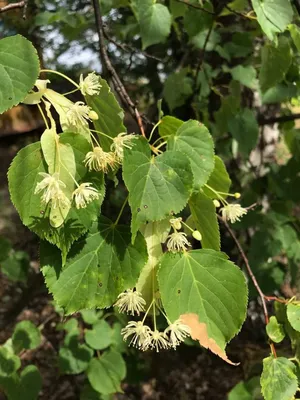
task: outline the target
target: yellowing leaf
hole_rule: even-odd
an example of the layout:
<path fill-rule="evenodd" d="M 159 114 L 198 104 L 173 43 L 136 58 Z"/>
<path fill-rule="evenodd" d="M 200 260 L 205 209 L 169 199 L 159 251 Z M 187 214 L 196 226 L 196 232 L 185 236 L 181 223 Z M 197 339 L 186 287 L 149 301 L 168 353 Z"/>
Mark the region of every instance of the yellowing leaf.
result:
<path fill-rule="evenodd" d="M 223 350 L 217 345 L 216 341 L 208 336 L 207 327 L 205 323 L 200 323 L 198 315 L 191 313 L 180 315 L 180 320 L 186 325 L 190 327 L 191 331 L 191 338 L 199 341 L 200 345 L 208 349 L 228 363 L 232 365 L 239 365 L 239 363 L 235 363 L 229 360 L 224 350 Z"/>

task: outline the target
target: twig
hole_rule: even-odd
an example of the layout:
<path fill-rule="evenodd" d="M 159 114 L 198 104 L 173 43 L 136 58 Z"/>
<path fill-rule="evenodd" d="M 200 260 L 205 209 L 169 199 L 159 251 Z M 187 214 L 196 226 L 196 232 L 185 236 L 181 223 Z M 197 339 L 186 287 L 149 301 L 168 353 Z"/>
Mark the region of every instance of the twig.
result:
<path fill-rule="evenodd" d="M 264 296 L 267 301 L 276 301 L 283 304 L 287 304 L 289 301 L 290 300 L 282 299 L 281 299 L 275 296 Z"/>
<path fill-rule="evenodd" d="M 225 8 L 232 13 L 240 17 L 242 17 L 248 19 L 253 19 L 253 17 L 249 17 L 249 16 L 242 13 L 240 13 L 232 9 L 230 6 L 226 5 L 225 4 Z"/>
<path fill-rule="evenodd" d="M 196 76 L 195 74 L 196 80 L 196 84 L 197 82 L 197 80 L 200 69 L 204 61 L 206 50 L 207 44 L 208 46 L 209 39 L 211 35 L 215 21 L 213 20 L 209 29 L 206 36 L 203 47 L 201 57 L 196 70 Z M 208 83 L 209 83 L 209 78 L 206 70 L 204 66 L 203 71 L 205 76 Z M 197 88 L 197 85 L 196 86 Z"/>
<path fill-rule="evenodd" d="M 263 126 L 264 125 L 272 125 L 276 123 L 282 123 L 292 121 L 299 119 L 300 119 L 300 113 L 296 113 L 296 114 L 287 115 L 276 117 L 265 118 L 261 115 L 258 116 L 258 121 L 259 125 Z"/>
<path fill-rule="evenodd" d="M 203 7 L 199 6 L 195 4 L 189 3 L 188 1 L 184 0 L 176 0 L 176 1 L 186 5 L 192 8 L 194 8 L 202 11 L 214 16 L 216 15 L 215 13 L 208 10 Z"/>
<path fill-rule="evenodd" d="M 165 62 L 163 59 L 159 58 L 148 53 L 129 44 L 125 43 L 119 43 L 109 36 L 106 30 L 103 31 L 104 35 L 107 40 L 112 43 L 118 48 L 126 52 L 135 53 L 139 53 L 148 58 L 153 59 L 160 62 Z"/>
<path fill-rule="evenodd" d="M 95 19 L 97 31 L 99 39 L 100 51 L 100 56 L 103 63 L 105 67 L 111 76 L 112 81 L 116 91 L 117 91 L 124 105 L 126 105 L 129 111 L 132 116 L 137 122 L 140 129 L 142 135 L 145 136 L 145 134 L 142 119 L 135 105 L 129 96 L 124 86 L 112 64 L 110 60 L 107 52 L 104 33 L 104 29 L 101 12 L 99 0 L 92 0 L 95 15 Z"/>
<path fill-rule="evenodd" d="M 269 316 L 266 304 L 266 301 L 265 296 L 261 289 L 251 268 L 247 257 L 241 245 L 234 232 L 230 227 L 228 224 L 221 216 L 217 215 L 218 218 L 225 226 L 235 243 L 243 260 L 249 275 L 261 299 L 265 320 L 266 326 L 269 322 Z M 271 342 L 270 341 L 270 346 L 272 353 L 275 357 L 277 357 L 275 348 L 273 343 Z"/>
<path fill-rule="evenodd" d="M 27 1 L 24 0 L 19 2 L 7 4 L 6 6 L 0 8 L 0 13 L 3 13 L 11 10 L 23 8 L 27 7 Z M 24 17 L 24 12 L 23 14 L 23 19 Z"/>

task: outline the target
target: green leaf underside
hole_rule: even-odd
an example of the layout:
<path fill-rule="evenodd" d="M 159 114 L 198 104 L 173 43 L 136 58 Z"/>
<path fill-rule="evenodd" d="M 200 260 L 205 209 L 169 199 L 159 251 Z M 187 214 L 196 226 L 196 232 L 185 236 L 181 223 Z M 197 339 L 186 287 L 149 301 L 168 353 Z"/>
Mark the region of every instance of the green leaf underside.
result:
<path fill-rule="evenodd" d="M 292 61 L 292 53 L 289 42 L 288 38 L 281 36 L 278 41 L 278 45 L 277 46 L 267 43 L 262 49 L 262 63 L 259 75 L 259 81 L 261 89 L 264 92 L 279 83 L 284 79 L 285 75 L 289 68 Z M 273 67 L 276 65 L 276 68 Z"/>
<path fill-rule="evenodd" d="M 102 308 L 112 306 L 118 295 L 126 289 L 134 287 L 136 283 L 141 270 L 147 261 L 146 243 L 139 233 L 134 244 L 130 244 L 131 237 L 129 227 L 121 225 L 115 227 L 112 222 L 105 217 L 101 217 L 98 221 L 94 222 L 88 233 L 73 245 L 63 269 L 58 267 L 51 246 L 42 243 L 40 253 L 43 270 L 47 285 L 57 303 L 64 308 L 68 314 L 84 309 L 97 307 Z"/>
<path fill-rule="evenodd" d="M 257 17 L 258 22 L 263 30 L 270 40 L 274 40 L 276 33 L 283 32 L 286 28 L 289 23 L 292 22 L 293 16 L 293 10 L 291 5 L 290 0 L 252 0 L 252 4 Z"/>
<path fill-rule="evenodd" d="M 124 113 L 107 83 L 104 79 L 100 78 L 99 79 L 102 86 L 99 95 L 90 96 L 88 95 L 85 96 L 87 104 L 97 113 L 98 119 L 93 121 L 94 126 L 96 130 L 104 133 L 112 138 L 116 137 L 119 133 L 126 132 L 126 129 L 123 123 L 123 119 Z M 109 139 L 102 135 L 98 135 L 99 139 L 101 145 L 105 151 L 110 151 L 110 147 L 113 141 Z"/>
<path fill-rule="evenodd" d="M 37 53 L 31 42 L 20 35 L 14 35 L 0 40 L 0 110 L 0 114 L 21 102 L 25 98 L 29 91 L 34 85 L 39 73 L 39 62 Z"/>
<path fill-rule="evenodd" d="M 181 125 L 181 127 L 177 130 L 176 134 L 168 139 L 168 149 L 182 152 L 184 154 L 188 157 L 191 163 L 191 166 L 194 177 L 194 185 L 196 189 L 201 188 L 208 180 L 214 168 L 214 146 L 213 141 L 209 132 L 205 126 L 194 120 L 190 120 Z"/>
<path fill-rule="evenodd" d="M 297 385 L 298 385 L 296 373 L 296 367 L 291 361 L 286 358 L 282 357 L 275 358 L 272 356 L 264 359 L 263 362 L 263 370 L 260 382 L 261 382 L 262 392 L 265 400 L 291 400 L 295 394 L 297 390 Z"/>
<path fill-rule="evenodd" d="M 202 193 L 195 193 L 189 201 L 189 205 L 196 228 L 201 232 L 202 238 L 201 242 L 202 248 L 210 248 L 217 251 L 220 250 L 220 235 L 215 206 L 212 199 L 211 199 Z"/>
<path fill-rule="evenodd" d="M 141 137 L 135 141 L 135 145 L 131 150 L 127 149 L 125 153 L 123 165 L 123 178 L 129 192 L 129 203 L 131 208 L 132 216 L 131 229 L 133 242 L 140 226 L 148 221 L 157 221 L 169 216 L 171 212 L 176 213 L 180 212 L 186 205 L 192 191 L 193 183 L 191 168 L 188 158 L 183 153 L 172 151 L 168 151 L 156 157 L 151 157 L 151 151 L 146 139 Z"/>
<path fill-rule="evenodd" d="M 106 395 L 117 392 L 121 392 L 121 386 L 120 388 L 121 381 L 125 378 L 126 374 L 126 365 L 120 353 L 114 350 L 111 350 L 104 353 L 99 359 L 93 358 L 90 363 L 87 371 L 87 375 L 90 383 L 94 390 L 104 395 Z"/>
<path fill-rule="evenodd" d="M 247 287 L 244 275 L 233 263 L 227 260 L 224 254 L 213 250 L 204 249 L 191 251 L 183 254 L 179 253 L 175 254 L 166 253 L 161 261 L 158 277 L 161 296 L 165 311 L 172 322 L 177 319 L 181 314 L 194 313 L 199 316 L 199 321 L 206 324 L 209 337 L 215 340 L 221 349 L 225 349 L 226 343 L 232 339 L 239 331 L 246 316 L 247 300 Z"/>
<path fill-rule="evenodd" d="M 25 147 L 17 155 L 14 159 L 8 172 L 9 188 L 12 201 L 18 212 L 23 223 L 42 238 L 59 247 L 65 256 L 73 242 L 88 230 L 89 227 L 99 214 L 105 191 L 103 174 L 94 172 L 88 173 L 83 163 L 86 152 L 89 150 L 89 144 L 82 136 L 71 133 L 65 133 L 60 136 L 60 142 L 64 144 L 68 142 L 72 146 L 76 163 L 76 178 L 79 182 L 83 181 L 92 183 L 100 191 L 100 199 L 92 202 L 86 208 L 78 210 L 73 206 L 69 212 L 63 224 L 58 228 L 52 227 L 49 220 L 50 210 L 50 206 L 46 207 L 41 204 L 40 194 L 34 194 L 36 186 L 42 179 L 39 172 L 48 172 L 47 167 L 42 155 L 40 143 L 38 142 Z"/>
<path fill-rule="evenodd" d="M 151 0 L 135 0 L 134 4 L 136 8 L 138 21 L 139 22 L 143 49 L 144 49 L 151 45 L 162 42 L 166 39 L 170 32 L 171 26 L 171 16 L 169 11 L 167 7 L 159 3 L 155 3 Z"/>
<path fill-rule="evenodd" d="M 204 194 L 210 198 L 215 199 L 218 197 L 214 191 L 225 193 L 228 193 L 231 185 L 231 180 L 229 176 L 224 163 L 220 157 L 216 156 L 215 157 L 214 169 L 208 180 L 207 185 L 215 190 L 213 191 L 204 185 L 203 189 L 202 189 Z"/>
<path fill-rule="evenodd" d="M 275 316 L 271 316 L 270 320 L 266 327 L 266 330 L 269 337 L 273 342 L 278 343 L 279 343 L 284 339 L 285 335 L 283 325 L 279 324 Z"/>

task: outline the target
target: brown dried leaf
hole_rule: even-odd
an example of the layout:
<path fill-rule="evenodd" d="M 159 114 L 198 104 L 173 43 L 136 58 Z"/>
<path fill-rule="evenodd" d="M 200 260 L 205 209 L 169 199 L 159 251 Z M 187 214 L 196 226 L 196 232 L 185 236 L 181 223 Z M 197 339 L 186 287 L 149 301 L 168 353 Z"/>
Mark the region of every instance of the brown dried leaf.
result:
<path fill-rule="evenodd" d="M 186 325 L 190 327 L 191 331 L 191 338 L 199 341 L 200 345 L 210 350 L 221 358 L 228 363 L 232 365 L 239 365 L 239 363 L 234 363 L 229 360 L 224 350 L 221 349 L 215 341 L 215 340 L 209 337 L 207 331 L 207 327 L 205 323 L 200 322 L 197 314 L 191 313 L 187 313 L 189 314 L 184 314 L 180 316 L 180 320 Z"/>

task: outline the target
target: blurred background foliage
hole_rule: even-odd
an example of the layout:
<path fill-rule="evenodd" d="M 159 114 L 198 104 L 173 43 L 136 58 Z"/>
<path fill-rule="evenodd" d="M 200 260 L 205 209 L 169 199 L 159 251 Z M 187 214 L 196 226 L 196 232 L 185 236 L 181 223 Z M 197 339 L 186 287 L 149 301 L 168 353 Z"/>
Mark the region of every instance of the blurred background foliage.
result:
<path fill-rule="evenodd" d="M 291 297 L 300 292 L 299 264 L 300 260 L 299 223 L 300 205 L 300 53 L 299 7 L 296 0 L 291 6 L 293 12 L 287 29 L 273 28 L 270 35 L 281 32 L 273 44 L 268 40 L 256 18 L 253 8 L 255 1 L 241 0 L 228 1 L 224 0 L 170 0 L 163 3 L 167 7 L 153 23 L 152 31 L 146 32 L 139 10 L 152 4 L 145 0 L 100 0 L 107 50 L 111 62 L 142 115 L 146 129 L 150 132 L 159 117 L 159 111 L 184 120 L 197 119 L 209 127 L 215 141 L 217 153 L 225 162 L 233 183 L 231 192 L 241 192 L 242 206 L 254 206 L 241 221 L 233 225 L 264 294 Z M 129 359 L 133 359 L 128 370 L 127 398 L 169 398 L 166 392 L 171 391 L 173 399 L 225 399 L 230 389 L 241 379 L 247 379 L 259 373 L 259 363 L 266 354 L 267 348 L 264 324 L 255 289 L 249 281 L 250 299 L 249 315 L 239 339 L 233 341 L 231 350 L 243 363 L 225 384 L 216 383 L 215 372 L 209 378 L 199 364 L 208 362 L 212 371 L 230 370 L 211 355 L 185 347 L 164 360 L 164 373 L 157 367 L 163 356 L 145 356 L 130 351 Z M 0 261 L 2 277 L 0 291 L 7 300 L 1 308 L 3 340 L 10 334 L 16 318 L 25 318 L 21 302 L 35 315 L 33 322 L 41 322 L 33 295 L 43 296 L 45 308 L 49 305 L 46 290 L 42 288 L 36 266 L 37 256 L 37 242 L 20 224 L 9 205 L 5 175 L 9 162 L 18 149 L 39 137 L 43 129 L 43 124 L 36 110 L 21 105 L 0 117 L 1 152 L 4 159 L 1 174 L 1 220 Z M 61 71 L 77 81 L 80 74 L 95 70 L 110 82 L 110 75 L 99 58 L 99 44 L 92 3 L 85 0 L 33 0 L 28 2 L 26 20 L 22 19 L 22 10 L 14 10 L 1 15 L 0 36 L 4 37 L 20 33 L 32 41 L 37 50 L 43 67 Z M 105 215 L 113 215 L 126 196 L 124 187 L 116 187 L 112 182 L 108 184 L 110 201 L 104 210 Z M 222 225 L 222 248 L 242 267 L 242 261 L 232 240 Z M 237 388 L 252 397 L 230 397 L 230 399 L 259 398 L 254 385 L 255 380 Z M 128 132 L 138 132 L 138 126 L 127 111 L 124 119 Z M 66 92 L 70 89 L 67 82 L 51 76 L 53 87 Z M 171 372 L 174 361 L 183 365 L 183 371 L 172 377 Z M 201 378 L 209 386 L 205 389 L 198 382 Z M 136 377 L 134 386 L 129 386 L 132 375 Z M 184 387 L 174 386 L 174 380 L 179 380 Z M 137 364 L 144 371 L 145 375 L 137 373 Z M 286 0 L 276 0 L 276 5 L 286 4 Z M 140 382 L 150 377 L 146 388 Z M 73 391 L 72 396 L 59 398 L 77 398 Z M 18 229 L 26 236 L 20 238 Z M 11 282 L 20 281 L 15 288 Z M 124 221 L 130 218 L 129 209 Z M 200 373 L 192 373 L 194 366 Z M 8 4 L 1 0 L 0 6 Z M 195 376 L 190 383 L 189 376 Z M 164 374 L 171 376 L 168 381 Z"/>

